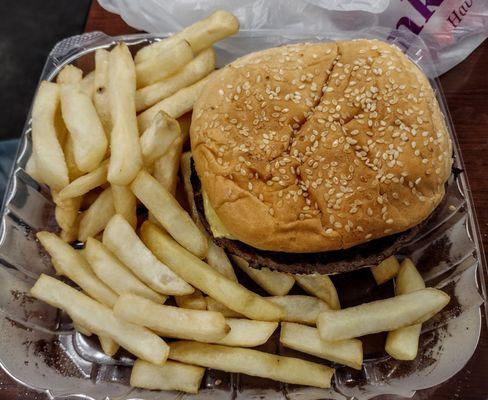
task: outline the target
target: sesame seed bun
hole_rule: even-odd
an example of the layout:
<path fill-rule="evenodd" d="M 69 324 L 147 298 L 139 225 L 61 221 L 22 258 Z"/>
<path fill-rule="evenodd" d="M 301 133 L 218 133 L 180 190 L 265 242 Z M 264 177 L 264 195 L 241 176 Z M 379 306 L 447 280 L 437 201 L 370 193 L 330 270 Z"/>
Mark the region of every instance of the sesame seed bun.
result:
<path fill-rule="evenodd" d="M 332 43 L 296 44 L 253 53 L 239 59 L 214 74 L 194 107 L 191 131 L 192 154 L 202 187 L 219 218 L 234 238 L 258 249 L 284 252 L 307 253 L 344 249 L 414 227 L 427 218 L 444 197 L 444 184 L 451 173 L 452 155 L 451 142 L 434 93 L 425 75 L 397 48 L 377 40 L 357 40 Z"/>

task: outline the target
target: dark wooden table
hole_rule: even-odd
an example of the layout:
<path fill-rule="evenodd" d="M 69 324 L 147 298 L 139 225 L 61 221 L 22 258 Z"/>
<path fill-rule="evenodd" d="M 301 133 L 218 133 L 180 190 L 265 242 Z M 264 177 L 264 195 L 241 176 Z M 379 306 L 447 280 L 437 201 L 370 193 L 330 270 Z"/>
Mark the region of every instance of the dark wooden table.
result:
<path fill-rule="evenodd" d="M 488 85 L 488 39 L 459 65 L 440 77 L 440 81 L 445 95 L 458 137 L 475 206 L 484 246 L 488 250 Z M 418 391 L 414 398 L 416 400 L 449 400 L 453 399 L 472 400 L 488 400 L 488 333 L 484 327 L 477 351 L 465 367 L 465 373 L 459 373 L 441 385 L 427 390 Z M 127 25 L 119 16 L 106 11 L 94 0 L 85 25 L 85 31 L 102 31 L 110 35 L 116 35 L 139 32 Z M 0 400 L 45 400 L 47 396 L 36 393 L 19 386 L 1 371 L 0 376 Z"/>

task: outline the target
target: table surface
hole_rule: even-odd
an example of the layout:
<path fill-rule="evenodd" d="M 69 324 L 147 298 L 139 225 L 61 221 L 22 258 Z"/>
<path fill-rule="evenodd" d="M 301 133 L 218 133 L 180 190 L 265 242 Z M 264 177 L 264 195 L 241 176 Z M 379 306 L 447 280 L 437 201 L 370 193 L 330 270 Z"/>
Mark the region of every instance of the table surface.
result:
<path fill-rule="evenodd" d="M 488 69 L 488 39 L 466 59 L 460 64 L 440 77 L 440 82 L 445 95 L 458 138 L 474 202 L 484 247 L 488 250 L 488 181 L 487 177 L 488 165 L 488 80 L 485 74 Z M 486 372 L 488 364 L 488 334 L 484 327 L 477 351 L 465 367 L 469 374 L 458 374 L 440 386 L 429 389 L 418 391 L 413 399 L 419 400 L 423 399 L 442 400 L 452 399 L 477 400 L 488 398 L 488 386 Z M 127 25 L 119 16 L 105 11 L 93 0 L 84 31 L 102 31 L 109 35 L 116 35 L 139 32 Z M 0 376 L 0 399 L 11 400 L 23 399 L 36 400 L 45 400 L 47 396 L 30 391 L 18 385 L 1 371 Z"/>

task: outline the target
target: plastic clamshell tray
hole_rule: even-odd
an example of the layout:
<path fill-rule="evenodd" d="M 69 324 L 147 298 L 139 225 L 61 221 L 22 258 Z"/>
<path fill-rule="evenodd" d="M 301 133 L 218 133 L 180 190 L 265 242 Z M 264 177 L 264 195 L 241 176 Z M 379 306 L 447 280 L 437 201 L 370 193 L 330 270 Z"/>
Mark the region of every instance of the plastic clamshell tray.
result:
<path fill-rule="evenodd" d="M 445 289 L 454 299 L 442 313 L 424 325 L 419 354 L 416 361 L 406 366 L 383 355 L 366 357 L 362 372 L 339 366 L 336 371 L 333 389 L 327 390 L 303 387 L 210 370 L 205 375 L 200 393 L 191 397 L 199 399 L 244 399 L 253 398 L 310 400 L 321 399 L 369 399 L 381 395 L 413 396 L 416 390 L 433 387 L 442 383 L 462 369 L 476 349 L 486 314 L 485 261 L 469 189 L 452 123 L 438 81 L 431 81 L 446 119 L 453 142 L 455 163 L 444 200 L 421 233 L 399 253 L 417 263 L 427 285 Z M 182 397 L 178 392 L 158 392 L 129 388 L 128 383 L 132 358 L 121 351 L 115 360 L 101 353 L 97 340 L 74 333 L 69 317 L 26 295 L 39 273 L 53 273 L 52 264 L 34 237 L 38 230 L 55 230 L 54 212 L 48 189 L 39 185 L 26 174 L 24 168 L 31 151 L 30 113 L 24 130 L 4 201 L 0 235 L 0 365 L 12 377 L 21 384 L 44 393 L 54 399 L 174 399 Z M 350 37 L 327 34 L 313 36 L 287 35 L 282 32 L 264 31 L 245 31 L 216 45 L 218 65 L 222 66 L 240 56 L 256 50 L 297 42 L 363 38 L 389 39 L 393 43 L 412 43 L 404 34 L 376 29 L 351 33 Z M 87 72 L 94 68 L 94 51 L 98 48 L 108 48 L 123 40 L 134 50 L 168 35 L 133 35 L 110 37 L 98 31 L 65 39 L 56 45 L 49 56 L 40 80 L 52 80 L 64 65 L 73 63 Z M 427 49 L 417 41 L 408 48 L 407 55 L 427 73 L 435 68 Z M 275 334 L 261 349 L 279 354 L 293 355 L 292 351 L 281 347 Z"/>

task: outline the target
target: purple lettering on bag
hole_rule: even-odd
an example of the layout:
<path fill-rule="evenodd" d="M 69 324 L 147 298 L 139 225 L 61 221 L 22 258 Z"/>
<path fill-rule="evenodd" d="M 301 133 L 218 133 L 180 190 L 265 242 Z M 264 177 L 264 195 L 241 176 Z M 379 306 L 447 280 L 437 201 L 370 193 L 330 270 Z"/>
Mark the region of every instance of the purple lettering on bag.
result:
<path fill-rule="evenodd" d="M 397 23 L 396 28 L 398 30 L 400 26 L 404 26 L 412 32 L 417 35 L 420 33 L 423 28 L 424 27 L 418 25 L 409 18 L 407 17 L 401 17 Z"/>
<path fill-rule="evenodd" d="M 458 8 L 458 12 L 455 10 L 452 11 L 447 18 L 447 21 L 451 23 L 451 25 L 455 28 L 461 23 L 462 19 L 462 17 L 466 15 L 468 11 L 468 9 L 472 6 L 473 2 L 472 0 L 465 0 L 463 4 Z"/>
<path fill-rule="evenodd" d="M 419 0 L 408 0 L 411 5 L 425 18 L 426 22 L 430 19 L 430 17 L 434 14 L 435 10 L 430 10 L 427 6 L 432 6 L 437 7 L 441 5 L 444 0 L 426 0 L 425 3 L 424 3 Z"/>

